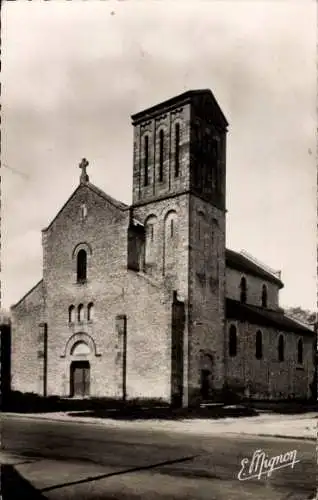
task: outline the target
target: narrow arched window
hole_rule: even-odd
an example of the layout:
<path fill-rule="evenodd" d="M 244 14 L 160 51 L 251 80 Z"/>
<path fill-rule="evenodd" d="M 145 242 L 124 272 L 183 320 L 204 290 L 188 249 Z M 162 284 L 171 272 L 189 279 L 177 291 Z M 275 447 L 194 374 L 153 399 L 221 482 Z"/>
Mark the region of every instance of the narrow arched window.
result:
<path fill-rule="evenodd" d="M 154 241 L 154 224 L 150 223 L 148 223 L 146 229 L 146 233 L 147 241 L 152 242 Z"/>
<path fill-rule="evenodd" d="M 68 310 L 69 318 L 69 323 L 74 323 L 75 321 L 75 309 L 74 305 L 71 305 Z"/>
<path fill-rule="evenodd" d="M 78 307 L 78 322 L 82 322 L 84 319 L 84 308 L 83 304 L 80 304 Z"/>
<path fill-rule="evenodd" d="M 175 126 L 175 177 L 178 177 L 179 175 L 180 163 L 180 126 L 181 125 L 177 124 Z"/>
<path fill-rule="evenodd" d="M 156 228 L 157 220 L 156 216 L 152 215 L 146 219 L 144 224 L 145 230 L 145 236 L 144 263 L 144 267 L 146 272 L 147 272 L 156 267 L 157 263 L 157 230 Z"/>
<path fill-rule="evenodd" d="M 84 204 L 82 204 L 81 207 L 81 219 L 84 220 L 85 220 L 85 219 L 87 215 L 87 206 Z"/>
<path fill-rule="evenodd" d="M 82 249 L 78 252 L 77 257 L 77 282 L 85 282 L 87 278 L 87 254 L 85 250 Z"/>
<path fill-rule="evenodd" d="M 232 357 L 236 356 L 237 352 L 237 334 L 236 327 L 233 325 L 230 326 L 229 335 L 229 355 Z"/>
<path fill-rule="evenodd" d="M 87 309 L 87 319 L 88 321 L 92 321 L 94 316 L 94 305 L 92 302 L 88 304 Z"/>
<path fill-rule="evenodd" d="M 174 274 L 176 272 L 178 259 L 177 253 L 178 243 L 178 222 L 177 215 L 175 211 L 169 211 L 164 218 L 164 229 L 163 252 L 162 271 L 164 275 Z"/>
<path fill-rule="evenodd" d="M 174 211 L 170 211 L 165 217 L 164 224 L 164 233 L 165 249 L 169 254 L 172 249 L 173 248 L 168 245 L 171 243 L 171 240 L 169 244 L 169 240 L 173 239 L 176 235 L 178 226 L 177 223 L 177 216 L 175 212 Z"/>
<path fill-rule="evenodd" d="M 298 340 L 297 349 L 297 360 L 298 364 L 302 364 L 303 362 L 303 343 L 302 339 L 300 339 Z"/>
<path fill-rule="evenodd" d="M 244 277 L 241 278 L 240 287 L 240 299 L 241 303 L 245 304 L 247 299 L 247 287 L 246 278 Z"/>
<path fill-rule="evenodd" d="M 170 224 L 170 237 L 173 238 L 174 234 L 174 221 L 175 220 L 171 219 Z"/>
<path fill-rule="evenodd" d="M 284 339 L 283 335 L 280 335 L 278 341 L 278 359 L 280 362 L 284 361 Z"/>
<path fill-rule="evenodd" d="M 200 211 L 199 213 L 198 211 L 198 236 L 197 236 L 199 241 L 204 239 L 205 231 L 205 217 L 204 213 Z"/>
<path fill-rule="evenodd" d="M 267 307 L 268 298 L 267 293 L 267 289 L 266 285 L 263 285 L 262 290 L 262 295 L 261 299 L 262 307 Z"/>
<path fill-rule="evenodd" d="M 262 359 L 263 355 L 262 342 L 262 333 L 259 329 L 256 333 L 256 347 L 255 345 L 256 350 L 255 355 L 256 355 L 256 359 Z"/>
<path fill-rule="evenodd" d="M 163 174 L 164 154 L 164 134 L 163 130 L 160 130 L 159 135 L 159 181 L 162 182 L 163 180 Z"/>
<path fill-rule="evenodd" d="M 214 189 L 218 190 L 219 186 L 219 177 L 218 166 L 219 150 L 218 152 L 219 147 L 219 143 L 217 139 L 213 138 L 211 146 L 212 154 L 212 159 L 211 157 L 212 163 L 211 167 L 212 169 L 212 189 Z"/>
<path fill-rule="evenodd" d="M 144 139 L 144 184 L 146 187 L 149 183 L 149 139 L 147 135 L 146 135 Z"/>

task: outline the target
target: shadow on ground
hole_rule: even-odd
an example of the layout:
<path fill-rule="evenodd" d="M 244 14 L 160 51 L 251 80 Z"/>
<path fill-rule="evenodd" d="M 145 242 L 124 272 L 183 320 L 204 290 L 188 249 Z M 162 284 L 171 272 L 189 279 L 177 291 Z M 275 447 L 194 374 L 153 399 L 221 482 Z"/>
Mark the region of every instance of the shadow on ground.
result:
<path fill-rule="evenodd" d="M 99 409 L 93 411 L 79 412 L 74 412 L 70 413 L 71 416 L 76 417 L 103 418 L 117 420 L 148 420 L 155 419 L 159 420 L 210 419 L 215 419 L 229 417 L 239 417 L 254 416 L 258 415 L 258 412 L 247 407 L 238 405 L 229 407 L 223 406 L 202 407 L 190 409 L 185 408 L 181 409 L 154 407 L 156 408 L 147 408 L 131 407 L 113 410 Z"/>
<path fill-rule="evenodd" d="M 22 477 L 12 465 L 1 465 L 1 500 L 15 500 L 20 499 L 31 500 L 45 500 L 48 498 L 33 487 L 27 480 Z"/>
<path fill-rule="evenodd" d="M 169 404 L 156 400 L 140 400 L 126 401 L 102 398 L 96 399 L 92 398 L 88 399 L 65 399 L 53 396 L 45 398 L 39 396 L 35 394 L 14 392 L 3 406 L 3 411 L 18 413 L 52 413 L 65 412 L 74 417 L 106 418 L 119 420 L 162 419 L 171 420 L 200 418 L 204 419 L 211 418 L 221 418 L 231 416 L 247 416 L 258 415 L 257 411 L 245 405 L 235 404 L 226 406 L 224 403 L 218 403 L 202 405 L 194 408 L 172 408 Z"/>
<path fill-rule="evenodd" d="M 279 403 L 253 402 L 241 402 L 243 403 L 225 404 L 208 404 L 193 408 L 149 407 L 145 407 L 141 408 L 137 406 L 124 407 L 116 409 L 103 409 L 101 408 L 89 411 L 81 412 L 72 412 L 70 415 L 77 417 L 104 418 L 118 420 L 145 420 L 150 419 L 171 420 L 212 419 L 233 418 L 257 416 L 261 413 L 293 414 L 297 415 L 305 413 L 318 411 L 318 405 L 308 405 L 284 402 Z"/>
<path fill-rule="evenodd" d="M 6 401 L 2 401 L 2 411 L 17 413 L 37 413 L 66 412 L 75 417 L 103 418 L 120 420 L 161 419 L 171 420 L 184 419 L 215 419 L 229 417 L 238 417 L 255 416 L 262 412 L 285 414 L 298 414 L 318 411 L 318 404 L 307 401 L 254 401 L 235 398 L 224 399 L 223 402 L 202 404 L 194 408 L 173 408 L 163 401 L 150 399 L 125 401 L 105 398 L 74 399 L 66 398 L 61 398 L 57 396 L 44 397 L 31 393 L 12 392 Z"/>

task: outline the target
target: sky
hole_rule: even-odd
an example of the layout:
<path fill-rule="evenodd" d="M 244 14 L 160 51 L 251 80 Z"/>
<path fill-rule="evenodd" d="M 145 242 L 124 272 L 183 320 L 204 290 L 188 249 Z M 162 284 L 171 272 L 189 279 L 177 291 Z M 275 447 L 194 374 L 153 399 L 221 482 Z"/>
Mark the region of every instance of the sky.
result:
<path fill-rule="evenodd" d="M 57 1 L 51 2 L 5 2 L 2 8 L 2 180 L 2 307 L 8 307 L 17 301 L 42 277 L 41 229 L 47 226 L 78 184 L 80 172 L 78 165 L 82 157 L 88 158 L 90 181 L 116 198 L 130 204 L 132 195 L 132 158 L 133 144 L 130 115 L 189 89 L 211 88 L 229 122 L 227 156 L 227 246 L 235 250 L 245 250 L 272 268 L 281 270 L 285 286 L 280 297 L 282 306 L 298 306 L 313 310 L 317 303 L 316 280 L 316 197 L 316 49 L 316 2 L 309 0 L 208 1 L 150 0 L 70 2 Z"/>

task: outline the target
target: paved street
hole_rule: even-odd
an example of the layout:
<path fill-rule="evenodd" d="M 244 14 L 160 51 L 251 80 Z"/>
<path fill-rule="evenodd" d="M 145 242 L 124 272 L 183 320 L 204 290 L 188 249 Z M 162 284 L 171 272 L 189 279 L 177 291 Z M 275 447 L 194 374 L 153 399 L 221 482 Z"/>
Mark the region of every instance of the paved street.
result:
<path fill-rule="evenodd" d="M 4 416 L 2 420 L 2 498 L 65 499 L 110 499 L 133 500 L 143 498 L 147 499 L 236 500 L 247 499 L 272 500 L 304 500 L 312 497 L 315 487 L 315 443 L 307 441 L 234 435 L 202 436 L 153 430 L 109 428 L 105 425 L 67 422 L 56 422 Z M 251 458 L 256 449 L 263 449 L 269 457 L 296 450 L 298 462 L 294 468 L 288 467 L 274 471 L 270 478 L 252 479 L 240 482 L 237 478 L 243 458 Z M 24 492 L 19 494 L 18 488 L 22 488 Z"/>

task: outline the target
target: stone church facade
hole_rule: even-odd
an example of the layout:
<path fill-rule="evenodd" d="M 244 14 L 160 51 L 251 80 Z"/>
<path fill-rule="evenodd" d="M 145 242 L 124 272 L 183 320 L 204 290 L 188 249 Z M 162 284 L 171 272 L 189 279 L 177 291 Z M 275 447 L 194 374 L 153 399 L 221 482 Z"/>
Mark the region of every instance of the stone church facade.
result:
<path fill-rule="evenodd" d="M 88 163 L 83 159 L 79 185 L 48 227 L 42 231 L 43 257 L 43 279 L 12 308 L 12 388 L 19 391 L 68 397 L 153 398 L 184 406 L 212 398 L 226 387 L 251 397 L 268 398 L 309 397 L 314 369 L 313 363 L 315 334 L 310 328 L 286 317 L 279 307 L 279 291 L 283 286 L 279 275 L 266 268 L 249 256 L 228 250 L 225 245 L 226 221 L 226 142 L 228 122 L 210 90 L 189 91 L 132 116 L 134 133 L 132 206 L 128 206 L 114 199 L 90 182 L 86 170 Z"/>

